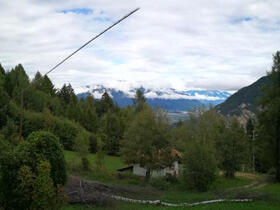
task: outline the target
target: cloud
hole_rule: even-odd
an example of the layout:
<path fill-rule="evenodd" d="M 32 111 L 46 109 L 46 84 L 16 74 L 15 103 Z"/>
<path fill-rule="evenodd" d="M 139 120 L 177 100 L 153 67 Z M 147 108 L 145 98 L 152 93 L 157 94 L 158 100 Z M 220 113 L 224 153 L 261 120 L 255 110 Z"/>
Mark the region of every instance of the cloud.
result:
<path fill-rule="evenodd" d="M 64 83 L 71 82 L 77 91 L 87 84 L 104 84 L 124 89 L 122 81 L 126 81 L 126 88 L 142 85 L 148 88 L 174 88 L 179 90 L 192 89 L 214 89 L 235 91 L 240 88 L 249 84 L 265 74 L 270 69 L 273 53 L 280 49 L 280 0 L 269 0 L 265 1 L 253 0 L 244 1 L 238 0 L 221 1 L 217 0 L 210 1 L 204 0 L 193 1 L 167 0 L 142 1 L 138 0 L 95 0 L 65 1 L 49 0 L 45 1 L 33 0 L 16 1 L 0 1 L 0 61 L 8 70 L 18 63 L 22 63 L 31 77 L 39 70 L 44 73 L 85 42 L 136 7 L 140 6 L 141 10 L 95 41 L 49 75 L 58 88 Z"/>

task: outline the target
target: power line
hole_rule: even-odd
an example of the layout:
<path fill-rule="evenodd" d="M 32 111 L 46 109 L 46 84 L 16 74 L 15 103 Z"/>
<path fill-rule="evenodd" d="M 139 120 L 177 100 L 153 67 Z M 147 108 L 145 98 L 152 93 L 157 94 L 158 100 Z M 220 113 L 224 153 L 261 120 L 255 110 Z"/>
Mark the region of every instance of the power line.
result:
<path fill-rule="evenodd" d="M 65 58 L 53 67 L 41 77 L 39 79 L 35 80 L 34 81 L 34 82 L 38 82 L 50 73 L 52 72 L 66 61 L 89 44 L 111 29 L 118 24 L 136 12 L 141 8 L 136 8 L 136 9 L 132 11 L 120 19 L 104 30 L 97 35 L 95 36 L 80 47 Z M 15 99 L 19 94 L 23 94 L 31 85 L 30 85 L 26 87 L 22 90 L 23 91 L 17 93 L 14 97 Z M 12 101 L 14 99 L 11 99 L 7 104 L 3 106 L 0 110 L 1 111 L 7 107 Z"/>
<path fill-rule="evenodd" d="M 86 46 L 93 41 L 102 35 L 115 26 L 134 13 L 140 9 L 141 8 L 138 8 L 134 10 L 116 22 L 100 33 L 91 39 L 79 48 L 64 59 L 56 65 L 45 74 L 46 75 L 50 73 L 63 63 L 75 54 Z"/>

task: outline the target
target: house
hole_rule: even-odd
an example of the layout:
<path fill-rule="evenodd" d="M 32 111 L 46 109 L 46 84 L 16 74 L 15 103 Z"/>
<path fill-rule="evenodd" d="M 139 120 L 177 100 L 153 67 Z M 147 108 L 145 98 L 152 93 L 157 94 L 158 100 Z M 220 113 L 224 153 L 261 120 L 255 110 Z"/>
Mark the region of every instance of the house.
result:
<path fill-rule="evenodd" d="M 151 171 L 151 177 L 161 177 L 165 176 L 169 174 L 170 175 L 177 176 L 175 175 L 179 174 L 179 161 L 182 157 L 182 154 L 178 151 L 174 149 L 171 149 L 171 153 L 170 155 L 173 160 L 172 164 L 169 166 L 161 166 L 161 168 L 154 170 Z M 139 176 L 146 176 L 147 169 L 143 166 L 142 166 L 138 163 L 131 165 L 118 169 L 117 171 L 121 172 L 126 171 L 132 171 L 133 174 Z"/>

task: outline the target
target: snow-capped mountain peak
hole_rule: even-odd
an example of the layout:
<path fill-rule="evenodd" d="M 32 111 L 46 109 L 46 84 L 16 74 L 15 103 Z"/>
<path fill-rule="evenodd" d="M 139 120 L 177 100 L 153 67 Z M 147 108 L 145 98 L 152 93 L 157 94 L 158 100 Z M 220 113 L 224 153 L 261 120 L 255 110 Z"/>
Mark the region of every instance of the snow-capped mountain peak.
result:
<path fill-rule="evenodd" d="M 85 91 L 77 95 L 80 97 L 84 97 L 88 94 L 93 95 L 96 99 L 100 99 L 105 92 L 109 94 L 118 105 L 123 106 L 132 105 L 132 99 L 135 95 L 137 89 L 140 89 L 144 94 L 147 99 L 148 103 L 153 106 L 157 105 L 168 110 L 173 110 L 185 111 L 198 106 L 211 104 L 214 105 L 218 104 L 224 101 L 231 95 L 229 92 L 216 90 L 187 90 L 183 91 L 172 88 L 157 88 L 159 89 L 151 88 L 145 88 L 141 86 L 139 88 L 133 88 L 122 90 L 115 88 L 108 88 L 103 85 L 88 85 L 82 88 Z"/>

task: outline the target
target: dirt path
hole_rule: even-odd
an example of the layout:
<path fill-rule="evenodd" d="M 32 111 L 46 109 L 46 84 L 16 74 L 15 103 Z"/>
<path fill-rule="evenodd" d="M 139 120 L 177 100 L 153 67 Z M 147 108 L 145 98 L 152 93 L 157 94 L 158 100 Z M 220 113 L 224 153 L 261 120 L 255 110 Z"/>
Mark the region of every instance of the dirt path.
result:
<path fill-rule="evenodd" d="M 254 189 L 258 189 L 263 187 L 267 185 L 268 183 L 264 178 L 260 178 L 258 175 L 250 173 L 237 172 L 236 175 L 238 177 L 245 177 L 249 179 L 253 180 L 250 184 L 236 188 L 231 188 L 234 189 L 250 189 L 248 188 Z"/>

